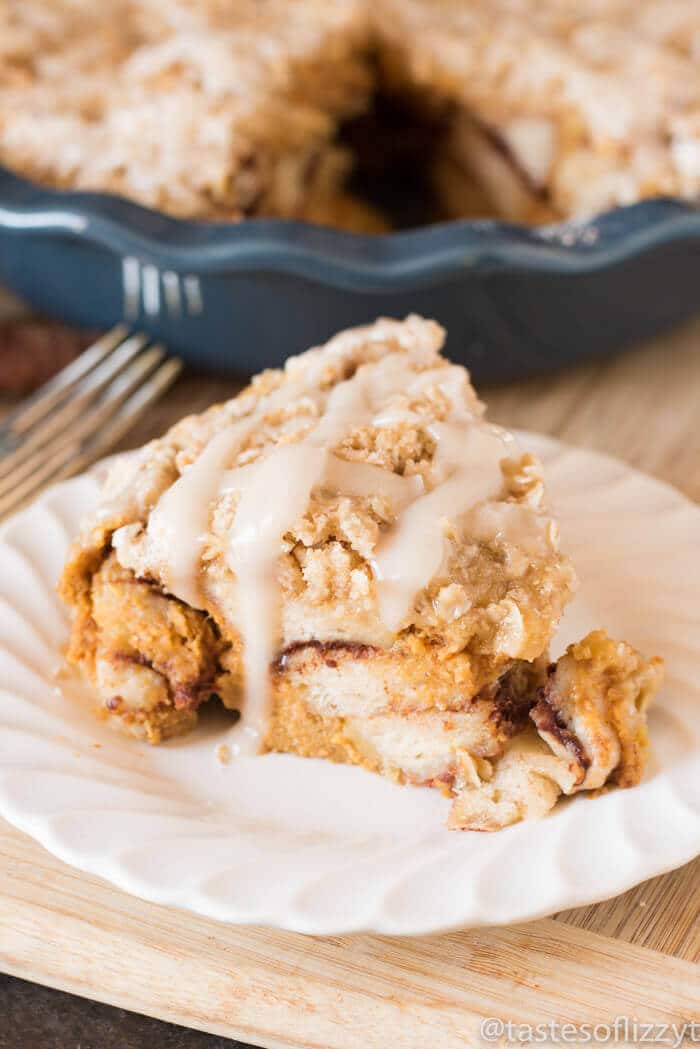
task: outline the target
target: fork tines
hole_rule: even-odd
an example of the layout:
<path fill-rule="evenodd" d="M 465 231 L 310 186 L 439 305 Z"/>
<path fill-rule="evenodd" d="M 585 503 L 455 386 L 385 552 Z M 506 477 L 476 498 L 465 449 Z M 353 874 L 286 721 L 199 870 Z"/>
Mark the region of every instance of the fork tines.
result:
<path fill-rule="evenodd" d="M 111 450 L 149 407 L 167 390 L 182 369 L 179 359 L 167 358 L 164 346 L 152 344 L 144 334 L 133 334 L 120 325 L 106 334 L 6 417 L 0 425 L 0 518 L 24 504 L 49 483 L 72 476 Z"/>

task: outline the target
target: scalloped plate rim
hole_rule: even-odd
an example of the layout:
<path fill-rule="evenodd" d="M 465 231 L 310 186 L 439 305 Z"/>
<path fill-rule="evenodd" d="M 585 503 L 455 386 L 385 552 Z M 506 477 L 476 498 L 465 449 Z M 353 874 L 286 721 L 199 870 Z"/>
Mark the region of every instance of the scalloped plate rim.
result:
<path fill-rule="evenodd" d="M 235 905 L 229 898 L 219 902 L 199 889 L 186 885 L 161 887 L 123 866 L 118 855 L 94 855 L 62 839 L 51 827 L 51 814 L 32 812 L 13 802 L 6 789 L 6 769 L 0 767 L 0 813 L 8 822 L 32 836 L 60 860 L 87 873 L 103 878 L 119 888 L 154 903 L 172 906 L 223 922 L 238 924 L 266 924 L 290 931 L 324 935 L 371 931 L 384 934 L 418 935 L 483 924 L 503 924 L 542 917 L 555 911 L 588 904 L 612 897 L 647 879 L 667 872 L 693 859 L 700 851 L 700 822 L 685 848 L 666 858 L 657 848 L 641 873 L 623 867 L 617 878 L 608 873 L 605 885 L 593 890 L 581 883 L 575 887 L 570 884 L 549 903 L 536 907 L 523 906 L 518 913 L 505 909 L 500 917 L 490 912 L 481 918 L 455 902 L 455 915 L 450 919 L 421 921 L 418 915 L 388 916 L 382 909 L 395 885 L 378 895 L 366 920 L 358 919 L 347 913 L 330 918 L 326 912 L 319 918 L 295 909 L 293 892 L 288 902 L 279 898 L 256 908 Z M 611 456 L 574 447 L 541 435 L 523 433 L 525 440 L 547 460 L 569 452 L 616 471 L 617 482 L 627 478 L 655 488 L 672 506 L 696 513 L 700 522 L 700 508 L 670 485 L 634 469 Z M 676 800 L 692 813 L 692 809 L 681 798 L 679 791 L 686 777 L 696 776 L 700 770 L 700 749 L 696 743 L 695 748 L 683 761 L 656 777 L 655 782 L 666 786 Z M 38 501 L 39 506 L 62 498 L 82 480 L 82 475 L 48 490 Z M 0 526 L 0 545 L 15 520 L 11 518 Z M 616 792 L 608 797 L 634 794 L 630 792 Z M 553 828 L 550 837 L 556 845 L 558 838 Z M 496 858 L 509 847 L 505 845 L 496 852 Z M 616 807 L 629 808 L 623 799 Z M 412 866 L 403 880 L 414 875 Z M 522 848 L 522 841 L 516 841 L 515 848 Z M 0 581 L 0 597 L 5 585 Z"/>

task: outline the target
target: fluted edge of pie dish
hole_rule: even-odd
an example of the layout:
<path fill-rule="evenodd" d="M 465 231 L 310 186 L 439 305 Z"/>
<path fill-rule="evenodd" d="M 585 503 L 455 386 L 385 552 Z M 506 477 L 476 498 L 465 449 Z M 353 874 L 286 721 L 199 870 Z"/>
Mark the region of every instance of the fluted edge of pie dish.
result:
<path fill-rule="evenodd" d="M 476 378 L 491 379 L 539 371 L 611 350 L 669 327 L 697 310 L 695 265 L 700 243 L 700 207 L 665 197 L 614 209 L 592 219 L 531 228 L 491 220 L 457 221 L 384 235 L 355 234 L 290 220 L 250 219 L 240 223 L 209 223 L 177 219 L 109 194 L 48 190 L 0 167 L 0 279 L 35 305 L 73 321 L 106 326 L 125 318 L 165 340 L 192 361 L 226 369 L 250 371 L 275 364 L 339 328 L 377 316 L 423 310 L 446 324 L 452 333 L 448 353 L 470 366 Z M 167 309 L 165 281 L 178 282 L 178 309 Z M 125 266 L 139 283 L 129 304 Z M 661 277 L 673 294 L 656 295 Z M 240 345 L 248 336 L 256 342 L 254 353 Z M 264 304 L 273 302 L 280 308 L 272 317 Z M 241 339 L 231 338 L 231 323 Z"/>

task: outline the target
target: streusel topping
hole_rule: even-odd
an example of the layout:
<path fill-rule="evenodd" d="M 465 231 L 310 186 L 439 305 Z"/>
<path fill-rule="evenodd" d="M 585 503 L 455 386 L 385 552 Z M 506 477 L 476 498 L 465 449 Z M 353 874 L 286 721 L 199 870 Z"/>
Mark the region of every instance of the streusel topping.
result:
<path fill-rule="evenodd" d="M 348 224 L 352 228 L 382 229 L 381 217 L 347 192 L 347 175 L 354 159 L 339 141 L 339 125 L 371 109 L 373 93 L 387 90 L 438 112 L 450 129 L 435 148 L 433 180 L 447 213 L 468 214 L 474 182 L 499 217 L 532 222 L 590 214 L 610 206 L 664 194 L 693 198 L 700 194 L 700 12 L 696 0 L 293 0 L 169 0 L 168 4 L 130 0 L 6 0 L 0 7 L 0 162 L 49 185 L 116 192 L 179 216 L 216 220 L 269 215 Z"/>
<path fill-rule="evenodd" d="M 559 552 L 557 528 L 546 512 L 540 467 L 532 456 L 520 454 L 512 438 L 486 422 L 466 371 L 440 356 L 444 333 L 436 323 L 410 316 L 405 322 L 386 320 L 338 335 L 325 346 L 289 360 L 284 370 L 265 372 L 233 401 L 183 421 L 113 473 L 98 519 L 85 529 L 83 548 L 113 548 L 122 567 L 157 583 L 189 606 L 205 610 L 228 632 L 242 637 L 248 685 L 264 692 L 268 666 L 281 647 L 300 640 L 349 639 L 382 647 L 408 631 L 438 645 L 446 658 L 465 649 L 497 661 L 537 658 L 546 646 L 572 586 L 572 569 Z"/>
<path fill-rule="evenodd" d="M 337 115 L 351 115 L 366 102 L 370 80 L 361 58 L 365 33 L 365 15 L 353 1 L 300 0 L 291 6 L 286 0 L 236 0 L 234 4 L 213 0 L 170 0 L 166 3 L 113 0 L 107 6 L 87 0 L 10 0 L 0 5 L 0 160 L 30 177 L 56 186 L 116 192 L 182 217 L 233 219 L 255 212 L 293 216 L 304 211 L 300 195 L 317 187 L 321 205 L 325 190 L 346 163 L 342 151 L 325 149 Z"/>

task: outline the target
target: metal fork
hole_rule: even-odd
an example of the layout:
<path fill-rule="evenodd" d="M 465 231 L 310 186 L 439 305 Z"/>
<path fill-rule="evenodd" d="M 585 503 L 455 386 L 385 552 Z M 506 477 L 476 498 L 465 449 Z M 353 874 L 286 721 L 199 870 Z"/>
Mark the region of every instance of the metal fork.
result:
<path fill-rule="evenodd" d="M 130 333 L 125 326 L 117 326 L 103 336 L 2 420 L 0 424 L 0 519 L 31 500 L 47 485 L 77 473 L 111 450 L 143 414 L 170 386 L 182 369 L 182 361 L 166 357 L 165 347 L 152 343 L 146 335 Z"/>

